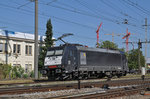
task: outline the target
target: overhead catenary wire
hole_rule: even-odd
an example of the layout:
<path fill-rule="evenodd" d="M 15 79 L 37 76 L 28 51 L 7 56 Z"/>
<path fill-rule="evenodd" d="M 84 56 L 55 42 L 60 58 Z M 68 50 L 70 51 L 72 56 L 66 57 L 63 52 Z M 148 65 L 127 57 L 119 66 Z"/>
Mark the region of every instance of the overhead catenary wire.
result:
<path fill-rule="evenodd" d="M 52 1 L 47 3 L 47 5 L 53 4 L 51 3 L 58 1 L 56 0 L 52 0 Z"/>
<path fill-rule="evenodd" d="M 114 21 L 114 20 L 103 16 L 99 16 L 92 14 L 91 14 L 88 12 L 81 10 L 76 10 L 78 9 L 74 10 L 70 9 L 59 6 L 55 5 L 49 5 L 49 6 L 57 8 L 68 11 L 76 13 L 83 15 L 89 16 L 92 17 L 99 18 L 100 20 L 100 18 L 110 22 L 114 22 L 119 23 L 119 21 Z M 42 4 L 44 3 L 39 3 Z M 44 5 L 46 5 L 45 3 Z"/>
<path fill-rule="evenodd" d="M 70 23 L 82 26 L 83 27 L 89 28 L 95 30 L 96 30 L 96 27 L 94 27 L 82 24 L 75 22 L 71 21 L 61 18 L 54 16 L 50 16 L 50 17 L 54 18 L 58 20 Z M 31 10 L 22 9 L 18 9 L 18 10 L 25 11 L 23 12 L 33 13 L 33 11 Z M 49 16 L 50 15 L 48 15 L 43 13 L 39 13 L 40 16 L 49 17 Z M 2 5 L 3 6 L 8 7 L 13 9 L 17 9 L 18 8 L 12 6 Z M 1 4 L 0 5 L 1 7 Z"/>
<path fill-rule="evenodd" d="M 96 28 L 95 27 L 91 27 L 92 26 L 84 25 L 84 24 L 76 23 L 76 22 L 69 21 L 61 18 L 58 18 L 59 17 L 51 16 L 52 17 L 61 21 L 69 22 L 69 23 L 76 24 L 76 25 L 79 25 L 83 27 L 90 28 L 96 30 Z M 18 26 L 22 25 L 24 27 L 24 26 L 31 27 L 31 26 L 28 26 L 21 23 L 18 23 L 18 22 L 17 23 L 13 23 L 13 22 L 6 22 L 10 24 L 17 25 Z M 25 10 L 25 9 L 18 9 L 18 10 L 20 10 L 25 12 L 28 12 L 28 13 L 34 13 L 32 11 L 29 10 Z M 12 7 L 12 6 L 6 6 L 6 5 L 2 5 L 6 7 L 12 8 L 12 9 L 17 9 L 16 7 Z M 49 15 L 46 15 L 42 13 L 42 14 L 40 13 L 40 16 L 49 17 Z M 84 38 L 87 38 L 87 39 L 94 39 L 94 38 L 88 38 L 88 37 L 84 37 Z M 44 29 L 40 29 L 40 30 L 44 30 Z M 1 5 L 1 4 L 0 4 Z M 25 13 L 24 13 L 25 14 Z M 30 15 L 30 14 L 29 14 Z M 33 27 L 33 26 L 32 26 Z M 83 36 L 82 37 L 83 37 Z"/>
<path fill-rule="evenodd" d="M 40 16 L 49 17 L 50 17 L 63 21 L 74 24 L 79 25 L 83 27 L 94 29 L 97 29 L 94 27 L 90 26 L 83 24 L 81 24 L 76 22 L 70 21 L 66 19 L 60 18 L 55 16 L 51 16 L 43 13 L 39 13 Z M 21 10 L 25 12 L 30 13 L 30 14 L 34 12 L 31 10 L 22 9 L 18 9 L 19 10 Z M 1 6 L 8 7 L 13 9 L 17 9 L 18 8 L 14 7 L 1 4 L 0 5 Z"/>
<path fill-rule="evenodd" d="M 123 12 L 119 7 L 118 9 L 116 5 L 114 5 L 110 0 L 109 3 L 103 0 L 100 1 L 103 3 L 114 10 L 115 11 L 126 17 L 127 17 L 135 21 L 136 22 L 137 22 L 139 21 L 128 14 Z M 136 27 L 137 25 L 130 22 L 128 22 L 128 26 L 129 25 Z M 125 18 L 124 17 L 124 19 L 125 19 Z"/>
<path fill-rule="evenodd" d="M 74 21 L 70 21 L 71 20 L 65 19 L 65 18 L 60 18 L 60 17 L 55 16 L 54 17 L 52 16 L 52 18 L 56 20 L 61 22 L 61 21 L 66 23 L 67 22 L 67 24 L 69 23 L 69 24 L 75 24 L 81 26 L 81 27 L 85 27 L 85 28 L 92 29 L 92 30 L 96 30 L 96 27 L 92 27 L 93 26 L 86 25 L 82 23 L 76 22 L 74 23 Z M 23 12 L 23 13 L 28 13 L 29 15 L 34 15 L 32 14 L 33 12 L 32 12 L 32 9 L 31 10 L 28 10 L 28 9 L 23 9 L 25 7 L 23 6 L 23 8 L 19 8 L 18 11 L 21 11 L 21 13 Z M 51 15 L 47 14 L 47 13 L 43 13 L 43 12 L 40 13 L 40 16 L 41 18 L 48 18 L 51 17 Z M 55 6 L 55 5 L 52 5 L 52 4 L 56 4 L 57 2 L 56 3 L 53 3 L 49 5 Z M 74 9 L 74 12 L 76 10 L 78 11 L 78 9 L 71 8 Z M 80 25 L 79 24 L 82 24 L 82 26 Z M 17 9 L 17 7 L 15 9 Z M 88 16 L 87 14 L 86 16 Z M 98 12 L 98 11 L 95 11 Z M 80 10 L 79 11 L 80 12 Z M 42 14 L 44 14 L 42 15 Z M 59 1 L 59 0 L 58 0 Z M 70 6 L 71 7 L 71 6 Z M 64 19 L 65 19 L 65 20 Z M 73 23 L 72 23 L 73 22 Z M 113 22 L 114 23 L 114 22 Z M 79 23 L 79 24 L 78 24 Z M 19 25 L 19 24 L 18 24 Z M 95 32 L 95 31 L 94 31 Z"/>
<path fill-rule="evenodd" d="M 60 20 L 60 18 L 56 17 L 58 18 L 55 17 L 55 18 Z M 65 21 L 67 20 L 62 20 Z M 73 23 L 74 23 L 74 22 L 70 22 Z M 81 25 L 84 26 L 86 25 Z M 25 10 L 24 8 L 23 10 Z M 28 9 L 27 11 L 29 11 Z M 96 17 L 95 15 L 94 17 Z M 21 8 L 21 10 L 22 10 L 22 9 Z M 30 10 L 30 12 L 31 12 L 31 11 Z M 54 18 L 54 17 L 53 16 L 53 18 Z M 69 21 L 68 20 L 68 22 L 69 22 Z M 75 23 L 75 24 L 76 24 L 77 23 Z M 78 23 L 78 25 L 79 25 L 79 24 Z M 88 25 L 88 27 L 89 27 L 89 26 Z"/>
<path fill-rule="evenodd" d="M 137 3 L 135 3 L 130 0 L 127 1 L 131 3 L 132 3 L 132 4 L 140 9 L 141 9 L 141 12 L 143 9 L 143 13 L 147 13 L 145 14 L 150 15 L 150 11 L 149 11 L 142 7 Z"/>
<path fill-rule="evenodd" d="M 77 2 L 91 11 L 95 13 L 99 13 L 100 10 L 99 10 L 94 7 L 95 8 L 90 8 L 89 5 L 88 7 L 86 3 L 85 5 L 85 2 L 77 0 L 74 0 Z M 120 24 L 124 24 L 123 21 L 123 19 L 126 19 L 124 18 L 121 18 L 122 22 L 119 20 L 118 19 L 116 15 L 117 21 L 116 19 L 108 18 L 105 16 L 101 15 L 100 14 L 101 17 L 106 17 L 107 18 L 106 20 L 117 24 L 120 25 Z M 129 21 L 127 25 L 135 27 L 140 27 L 138 26 L 137 25 L 130 22 Z M 131 17 L 130 16 L 130 18 L 131 18 Z M 133 17 L 132 18 L 133 20 Z M 134 19 L 135 19 L 135 18 L 134 17 Z M 109 19 L 110 19 L 110 20 L 109 21 Z"/>
<path fill-rule="evenodd" d="M 110 18 L 107 17 L 103 15 L 99 15 L 101 18 L 114 23 L 119 24 L 121 23 L 117 20 Z M 97 10 L 93 10 L 93 9 L 87 6 L 87 4 L 85 4 L 85 2 L 77 0 L 74 0 L 77 2 L 82 5 L 89 10 L 95 13 L 97 13 Z"/>
<path fill-rule="evenodd" d="M 117 3 L 117 5 L 112 2 L 109 0 L 109 3 L 104 1 L 105 0 L 101 0 L 102 4 L 103 3 L 114 10 L 115 11 L 126 17 L 127 17 L 135 21 L 140 21 L 127 13 L 124 12 L 118 5 Z"/>
<path fill-rule="evenodd" d="M 129 0 L 123 0 L 123 1 L 131 6 L 132 6 L 140 11 L 145 14 L 150 15 L 150 13 L 145 12 L 144 10 L 137 6 L 138 5 L 134 3 Z"/>
<path fill-rule="evenodd" d="M 134 9 L 130 6 L 127 5 L 129 4 L 123 1 L 124 0 L 119 0 L 119 1 L 122 5 L 123 6 L 125 7 L 123 8 L 130 9 L 130 11 L 131 11 L 136 14 L 142 18 L 144 18 L 144 16 L 141 16 L 143 15 L 139 13 Z"/>

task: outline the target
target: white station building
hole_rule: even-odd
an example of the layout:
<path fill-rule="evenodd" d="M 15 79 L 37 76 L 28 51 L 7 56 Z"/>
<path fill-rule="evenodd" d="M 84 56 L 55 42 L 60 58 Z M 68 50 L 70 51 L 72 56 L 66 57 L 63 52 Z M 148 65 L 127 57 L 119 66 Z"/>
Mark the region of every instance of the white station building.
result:
<path fill-rule="evenodd" d="M 20 32 L 16 32 L 5 30 L 1 30 L 0 28 L 0 63 L 7 64 L 5 63 L 10 64 L 13 66 L 18 66 L 18 65 L 22 66 L 25 70 L 26 73 L 31 71 L 34 70 L 34 34 L 24 33 Z M 44 41 L 45 36 L 38 36 L 39 42 L 39 46 L 42 46 L 42 41 Z"/>

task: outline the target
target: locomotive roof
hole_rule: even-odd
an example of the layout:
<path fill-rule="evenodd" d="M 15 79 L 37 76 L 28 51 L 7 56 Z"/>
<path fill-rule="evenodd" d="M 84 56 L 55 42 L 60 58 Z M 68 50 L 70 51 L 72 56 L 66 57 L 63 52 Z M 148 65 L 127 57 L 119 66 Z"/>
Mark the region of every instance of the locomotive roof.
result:
<path fill-rule="evenodd" d="M 123 53 L 117 50 L 113 50 L 100 48 L 96 48 L 88 47 L 80 46 L 76 46 L 77 50 L 88 51 L 92 51 L 101 52 L 110 53 L 123 54 Z"/>
<path fill-rule="evenodd" d="M 88 47 L 78 44 L 65 44 L 61 45 L 53 48 L 58 48 L 56 47 L 60 48 L 61 47 L 62 48 L 66 46 L 74 46 L 78 49 L 76 50 L 89 51 L 94 51 L 99 52 L 110 53 L 123 54 L 124 54 L 124 52 L 117 50 L 106 49 L 102 48 L 98 48 Z"/>

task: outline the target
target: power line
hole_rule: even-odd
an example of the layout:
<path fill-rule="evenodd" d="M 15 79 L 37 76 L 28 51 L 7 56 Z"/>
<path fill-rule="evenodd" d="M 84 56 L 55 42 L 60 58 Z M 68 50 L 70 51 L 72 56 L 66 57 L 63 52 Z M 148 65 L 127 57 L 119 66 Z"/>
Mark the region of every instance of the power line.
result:
<path fill-rule="evenodd" d="M 52 17 L 62 21 L 69 22 L 74 24 L 81 25 L 81 26 L 89 28 L 90 27 L 91 28 L 91 26 L 89 26 L 81 24 L 74 22 L 69 21 L 65 19 L 59 18 L 54 16 L 50 16 Z M 24 10 L 26 12 L 34 13 L 30 10 L 22 9 L 20 10 Z M 92 28 L 95 29 L 93 26 Z M 48 17 L 47 14 L 46 17 Z M 13 8 L 14 8 L 14 7 L 13 6 Z M 42 15 L 42 14 L 41 13 L 41 15 Z"/>
<path fill-rule="evenodd" d="M 47 5 L 53 4 L 51 3 L 58 1 L 56 0 L 52 0 L 52 1 L 47 3 Z"/>
<path fill-rule="evenodd" d="M 96 7 L 98 6 L 94 6 L 95 7 L 91 8 L 92 6 L 88 6 L 88 4 L 87 3 L 82 1 L 77 0 L 75 1 L 89 10 L 90 11 L 95 13 L 92 14 L 95 14 L 96 12 L 96 14 L 100 12 L 101 12 L 101 14 L 104 14 L 108 16 L 114 17 L 118 19 L 118 18 L 122 19 L 124 19 L 119 16 L 117 16 L 113 14 L 109 13 L 105 11 L 103 11 L 98 8 Z M 97 3 L 99 3 L 98 1 Z M 94 9 L 95 9 L 95 10 L 94 11 Z M 101 16 L 102 15 L 100 15 L 100 16 Z M 104 17 L 105 17 L 105 16 L 104 15 Z"/>
<path fill-rule="evenodd" d="M 17 6 L 17 9 L 21 9 L 20 8 L 27 5 L 31 3 L 30 1 L 26 3 L 22 5 L 21 4 L 18 8 Z"/>
<path fill-rule="evenodd" d="M 68 11 L 76 13 L 83 15 L 84 15 L 97 18 L 100 19 L 100 18 L 106 20 L 106 21 L 117 22 L 119 23 L 119 21 L 115 21 L 112 19 L 106 18 L 108 17 L 93 15 L 95 14 L 88 14 L 90 13 L 82 10 L 76 10 L 78 9 L 74 10 L 65 8 L 60 6 L 54 5 L 49 5 L 49 6 L 57 8 Z M 39 3 L 42 4 L 44 3 Z M 46 5 L 45 3 L 44 5 Z M 83 12 L 80 12 L 81 11 Z"/>
<path fill-rule="evenodd" d="M 109 7 L 111 7 L 114 11 L 118 12 L 123 15 L 126 16 L 130 16 L 128 14 L 123 12 L 119 9 L 114 7 L 113 5 L 112 7 L 112 4 L 109 0 L 109 3 L 106 2 L 102 0 L 100 1 Z"/>
<path fill-rule="evenodd" d="M 56 17 L 56 16 L 50 16 L 48 14 L 40 13 L 40 17 L 51 17 L 57 20 L 59 20 L 59 21 L 67 22 L 67 23 L 75 24 L 81 26 L 82 25 L 82 27 L 89 28 L 95 30 L 97 29 L 95 27 L 92 27 L 84 24 L 78 23 L 77 22 L 70 21 L 66 19 L 64 19 L 59 17 Z M 23 11 L 21 12 L 22 13 L 22 12 L 27 12 L 29 15 L 33 15 L 31 13 L 33 13 L 33 11 L 32 10 L 26 10 L 26 9 L 17 9 L 16 6 L 15 9 Z M 76 10 L 74 9 L 74 11 Z M 97 11 L 96 11 L 97 12 Z M 29 13 L 30 13 L 30 14 Z M 43 15 L 42 15 L 43 14 Z"/>
<path fill-rule="evenodd" d="M 125 2 L 131 6 L 132 6 L 140 11 L 145 14 L 150 15 L 150 13 L 148 13 L 144 11 L 142 10 L 144 9 L 139 8 L 136 4 L 128 0 L 129 1 L 123 0 Z"/>
<path fill-rule="evenodd" d="M 94 7 L 94 9 L 92 7 L 92 9 L 88 6 L 87 5 L 85 2 L 77 0 L 74 0 L 77 2 L 88 9 L 96 13 L 98 13 L 100 11 Z M 102 16 L 100 17 L 104 17 L 108 19 L 105 20 L 118 24 L 119 26 L 119 24 L 123 24 L 125 23 L 121 22 L 118 20 L 108 18 L 105 16 L 100 15 Z M 134 26 L 132 27 L 137 27 L 137 25 L 130 22 L 129 21 L 127 25 Z M 123 15 L 127 15 L 128 14 L 126 14 L 121 11 L 119 12 L 123 14 Z M 129 17 L 133 19 L 134 19 L 134 18 L 128 15 L 128 18 Z M 112 7 L 115 9 L 117 8 Z M 118 19 L 117 16 L 115 17 Z M 95 8 L 97 10 L 94 10 Z M 125 18 L 120 18 L 123 19 Z M 108 4 L 107 6 L 109 6 Z M 119 11 L 119 10 L 118 9 L 118 11 Z"/>
<path fill-rule="evenodd" d="M 128 6 L 127 8 L 128 3 L 124 2 L 126 1 L 120 0 L 119 0 L 120 4 L 121 2 L 122 4 L 126 9 L 130 9 L 130 11 L 133 11 L 132 12 L 137 14 L 138 15 L 142 18 L 145 18 L 143 16 L 133 9 L 130 7 L 132 6 Z M 125 6 L 125 4 L 126 4 L 126 5 Z"/>
<path fill-rule="evenodd" d="M 60 18 L 54 16 L 50 16 L 58 20 L 71 23 L 73 24 L 80 25 L 83 27 L 90 28 L 95 30 L 96 28 L 86 25 L 85 25 L 78 23 L 70 21 Z M 34 27 L 32 26 L 25 25 L 21 23 L 16 22 L 18 23 L 14 22 L 16 23 L 7 22 L 8 24 L 11 24 L 19 26 L 22 25 L 23 27 L 27 26 L 28 27 Z M 31 11 L 22 9 L 18 9 L 14 7 L 11 6 L 7 6 L 7 7 L 15 9 L 24 11 L 30 13 L 34 13 Z M 48 15 L 42 14 L 40 13 L 41 17 L 42 16 L 50 17 Z M 90 38 L 86 37 L 85 38 L 89 39 L 93 39 L 95 38 Z M 43 30 L 45 29 L 40 29 Z M 1 4 L 0 3 L 0 5 L 1 5 Z M 6 5 L 5 6 L 6 8 Z M 2 22 L 2 21 L 1 20 L 1 22 Z M 3 20 L 3 22 L 4 22 L 4 21 Z M 6 22 L 5 22 L 5 23 L 6 23 Z"/>
<path fill-rule="evenodd" d="M 150 15 L 150 11 L 149 11 L 145 9 L 141 6 L 140 5 L 129 0 L 127 0 L 136 6 L 143 10 L 143 12 L 148 13 L 146 14 Z"/>
<path fill-rule="evenodd" d="M 83 6 L 89 10 L 95 13 L 97 13 L 97 11 L 92 9 L 88 6 L 87 5 L 85 2 L 77 0 L 75 0 L 75 1 Z M 100 18 L 101 18 L 108 21 L 118 24 L 119 24 L 121 23 L 117 20 L 111 19 L 105 16 L 101 15 L 100 14 Z"/>
<path fill-rule="evenodd" d="M 121 8 L 117 6 L 120 4 L 115 5 L 113 2 L 109 1 L 109 3 L 107 2 L 105 2 L 102 0 L 103 3 L 106 3 L 104 4 L 111 8 L 115 10 L 117 12 L 124 16 L 129 18 L 135 21 L 139 21 L 139 20 L 133 17 L 126 13 L 121 10 L 122 6 Z"/>
<path fill-rule="evenodd" d="M 97 29 L 94 27 L 83 24 L 78 23 L 76 22 L 70 21 L 66 19 L 61 18 L 54 16 L 47 15 L 43 13 L 39 13 L 40 16 L 48 17 L 52 17 L 52 18 L 66 22 L 78 25 L 80 25 L 80 26 L 92 29 L 96 29 L 95 30 Z M 0 6 L 8 7 L 13 9 L 17 9 L 16 7 L 9 6 L 4 4 L 0 4 Z M 34 12 L 31 10 L 22 9 L 18 9 L 19 10 L 21 10 L 25 12 L 32 13 Z"/>
<path fill-rule="evenodd" d="M 117 6 L 113 4 L 113 3 L 109 1 L 109 3 L 102 0 L 100 1 L 103 3 L 114 10 L 114 11 L 118 12 L 122 15 L 130 18 L 131 19 L 132 19 L 137 21 L 138 20 L 134 18 L 126 13 L 125 13 L 119 8 L 117 8 Z M 129 22 L 128 22 L 128 26 L 129 25 L 136 27 L 138 25 L 134 24 L 133 24 Z"/>

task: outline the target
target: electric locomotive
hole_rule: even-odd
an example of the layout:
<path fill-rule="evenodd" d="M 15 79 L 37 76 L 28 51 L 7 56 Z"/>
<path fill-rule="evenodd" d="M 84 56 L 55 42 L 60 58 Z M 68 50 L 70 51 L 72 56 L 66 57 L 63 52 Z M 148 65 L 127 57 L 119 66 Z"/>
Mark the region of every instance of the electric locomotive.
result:
<path fill-rule="evenodd" d="M 125 52 L 117 51 L 119 50 L 114 50 L 99 48 L 93 48 L 84 46 L 77 44 L 64 44 L 64 45 L 56 47 L 52 47 L 48 48 L 47 53 L 45 58 L 44 67 L 42 71 L 42 74 L 47 76 L 49 80 L 56 80 L 75 79 L 79 78 L 82 79 L 86 79 L 94 77 L 97 78 L 101 78 L 107 76 L 107 77 L 118 76 L 118 77 L 127 75 L 128 70 L 128 66 L 126 57 L 124 53 Z"/>

